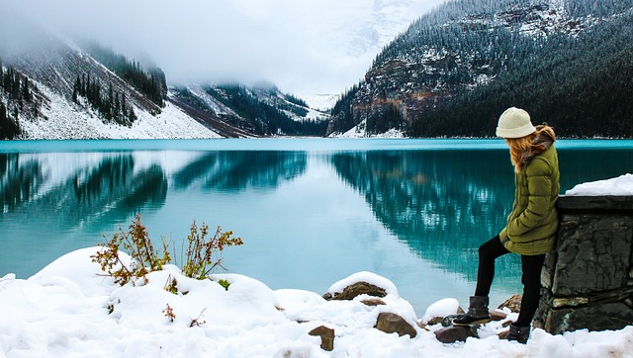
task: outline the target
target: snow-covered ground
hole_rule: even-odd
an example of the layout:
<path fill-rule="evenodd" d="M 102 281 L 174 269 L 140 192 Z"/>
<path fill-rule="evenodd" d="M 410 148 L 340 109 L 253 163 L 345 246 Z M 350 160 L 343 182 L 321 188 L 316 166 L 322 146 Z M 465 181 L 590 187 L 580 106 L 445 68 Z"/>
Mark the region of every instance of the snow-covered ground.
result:
<path fill-rule="evenodd" d="M 43 114 L 47 119 L 39 118 L 35 120 L 24 119 L 19 122 L 28 139 L 87 139 L 96 138 L 119 139 L 200 139 L 221 138 L 221 136 L 205 127 L 167 101 L 160 115 L 154 116 L 135 107 L 135 112 L 138 118 L 131 127 L 112 124 L 105 124 L 97 115 L 81 110 L 43 84 L 34 81 L 38 87 L 51 101 L 41 107 Z"/>
<path fill-rule="evenodd" d="M 312 95 L 304 95 L 300 97 L 307 103 L 310 108 L 322 111 L 326 111 L 331 109 L 335 104 L 339 97 L 339 95 L 327 94 L 316 94 Z"/>
<path fill-rule="evenodd" d="M 209 280 L 195 280 L 182 276 L 177 266 L 168 265 L 161 271 L 150 273 L 146 284 L 139 282 L 120 287 L 107 278 L 102 277 L 100 267 L 89 259 L 99 248 L 93 247 L 67 253 L 28 279 L 16 279 L 12 273 L 0 278 L 0 305 L 2 312 L 0 323 L 0 357 L 272 357 L 276 358 L 303 357 L 534 357 L 579 358 L 610 357 L 633 358 L 633 325 L 614 331 L 589 332 L 584 329 L 555 336 L 538 329 L 533 330 L 527 345 L 501 340 L 495 335 L 501 328 L 500 324 L 488 324 L 480 332 L 481 339 L 469 338 L 465 343 L 443 344 L 436 340 L 433 331 L 442 327 L 438 324 L 426 330 L 418 327 L 417 322 L 425 322 L 434 316 L 454 313 L 459 302 L 453 298 L 441 300 L 427 308 L 426 312 L 415 312 L 411 305 L 398 295 L 397 287 L 388 279 L 369 272 L 360 272 L 332 284 L 328 292 L 338 292 L 351 283 L 363 281 L 385 288 L 387 296 L 381 299 L 387 304 L 371 307 L 359 302 L 368 297 L 361 295 L 351 301 L 326 301 L 317 293 L 293 289 L 272 290 L 264 283 L 239 274 L 216 274 Z M 373 327 L 380 312 L 394 312 L 416 327 L 417 336 L 413 338 L 383 333 Z M 320 338 L 307 333 L 322 324 L 335 330 L 334 349 L 329 353 L 320 348 Z M 579 185 L 575 195 L 591 195 L 604 190 L 604 181 Z M 612 180 L 619 187 L 633 192 L 633 175 L 629 174 Z M 178 294 L 165 291 L 166 283 L 177 280 Z M 222 279 L 231 284 L 227 290 L 217 282 Z M 510 319 L 516 318 L 516 314 L 509 314 Z"/>
<path fill-rule="evenodd" d="M 404 138 L 405 134 L 403 131 L 395 129 L 391 129 L 383 133 L 375 134 L 367 134 L 366 129 L 366 122 L 364 119 L 363 121 L 346 132 L 344 133 L 334 133 L 329 136 L 331 138 L 344 138 L 348 139 L 355 138 Z"/>

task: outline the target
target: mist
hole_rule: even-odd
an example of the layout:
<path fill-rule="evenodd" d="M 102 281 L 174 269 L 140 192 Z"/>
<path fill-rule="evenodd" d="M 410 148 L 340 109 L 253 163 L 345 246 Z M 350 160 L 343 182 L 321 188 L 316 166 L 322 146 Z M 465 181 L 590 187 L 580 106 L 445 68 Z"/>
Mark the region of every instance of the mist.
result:
<path fill-rule="evenodd" d="M 11 4 L 24 17 L 54 32 L 77 41 L 95 41 L 131 58 L 163 68 L 170 84 L 234 82 L 253 84 L 263 81 L 276 84 L 282 91 L 299 95 L 324 94 L 339 94 L 362 78 L 381 48 L 407 28 L 410 23 L 438 5 L 444 0 L 218 0 L 211 1 L 125 0 L 92 1 L 80 0 L 59 0 L 51 1 L 21 0 Z"/>

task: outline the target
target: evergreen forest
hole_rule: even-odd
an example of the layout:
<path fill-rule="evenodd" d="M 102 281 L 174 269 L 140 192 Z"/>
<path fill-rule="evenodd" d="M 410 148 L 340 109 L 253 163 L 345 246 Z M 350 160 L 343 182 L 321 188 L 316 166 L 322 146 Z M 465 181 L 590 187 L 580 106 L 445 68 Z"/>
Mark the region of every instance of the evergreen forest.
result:
<path fill-rule="evenodd" d="M 130 61 L 124 56 L 116 53 L 111 49 L 95 44 L 86 45 L 86 50 L 98 61 L 116 74 L 143 94 L 149 99 L 160 107 L 164 107 L 163 98 L 167 91 L 166 77 L 162 70 L 157 67 L 153 67 L 146 71 L 138 61 Z"/>
<path fill-rule="evenodd" d="M 21 133 L 19 122 L 20 118 L 20 113 L 24 111 L 32 111 L 37 109 L 33 102 L 34 96 L 31 87 L 29 79 L 11 66 L 5 68 L 0 58 L 0 140 L 5 139 L 14 139 L 19 137 Z"/>
<path fill-rule="evenodd" d="M 633 138 L 633 3 L 623 0 L 457 0 L 448 2 L 418 20 L 404 33 L 399 36 L 378 55 L 364 79 L 343 94 L 332 110 L 330 131 L 343 132 L 365 120 L 368 133 L 382 132 L 386 128 L 401 128 L 413 137 L 493 137 L 498 116 L 508 107 L 515 106 L 529 110 L 535 123 L 546 122 L 555 127 L 559 135 L 569 137 L 602 137 Z"/>

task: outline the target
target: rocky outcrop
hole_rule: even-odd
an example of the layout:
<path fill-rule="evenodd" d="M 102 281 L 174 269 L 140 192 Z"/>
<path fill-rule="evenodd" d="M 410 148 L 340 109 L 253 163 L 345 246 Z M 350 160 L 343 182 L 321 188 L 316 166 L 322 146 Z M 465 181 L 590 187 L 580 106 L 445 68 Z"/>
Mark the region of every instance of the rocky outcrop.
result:
<path fill-rule="evenodd" d="M 610 196 L 592 197 L 571 197 L 559 197 L 558 206 L 561 217 L 556 249 L 547 256 L 542 275 L 544 290 L 534 324 L 551 333 L 559 333 L 581 329 L 595 331 L 622 328 L 633 323 L 633 197 Z"/>
<path fill-rule="evenodd" d="M 387 291 L 386 289 L 364 281 L 358 281 L 347 286 L 340 292 L 329 292 L 323 295 L 323 298 L 327 300 L 352 300 L 361 295 L 366 295 L 371 297 L 360 300 L 360 302 L 369 307 L 386 306 L 387 304 L 379 298 L 387 297 Z M 398 314 L 387 312 L 381 312 L 378 315 L 374 328 L 387 333 L 398 333 L 399 336 L 407 335 L 411 338 L 416 337 L 417 333 L 415 327 Z"/>

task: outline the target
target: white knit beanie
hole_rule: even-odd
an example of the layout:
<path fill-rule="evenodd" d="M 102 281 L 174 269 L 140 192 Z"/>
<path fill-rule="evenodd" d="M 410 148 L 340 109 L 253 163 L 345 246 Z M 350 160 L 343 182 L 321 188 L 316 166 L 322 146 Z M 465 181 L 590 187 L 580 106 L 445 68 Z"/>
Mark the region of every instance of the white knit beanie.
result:
<path fill-rule="evenodd" d="M 496 136 L 504 138 L 520 138 L 528 136 L 536 131 L 535 127 L 532 125 L 529 114 L 525 110 L 514 107 L 511 107 L 504 111 L 499 118 L 498 125 L 496 129 Z"/>

